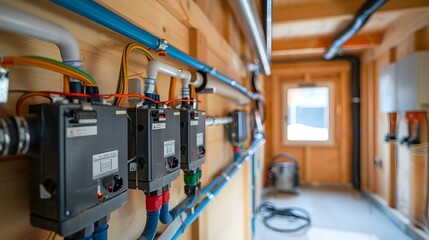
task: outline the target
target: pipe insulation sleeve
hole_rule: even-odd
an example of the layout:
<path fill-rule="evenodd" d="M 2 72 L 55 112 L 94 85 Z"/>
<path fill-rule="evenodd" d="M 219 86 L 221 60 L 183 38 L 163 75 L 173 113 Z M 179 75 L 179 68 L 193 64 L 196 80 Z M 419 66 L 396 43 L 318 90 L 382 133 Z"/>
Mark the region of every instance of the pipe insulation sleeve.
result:
<path fill-rule="evenodd" d="M 74 66 L 80 66 L 80 55 L 79 46 L 73 35 L 66 29 L 61 26 L 14 8 L 8 6 L 4 4 L 0 4 L 0 30 L 11 32 L 21 35 L 34 38 L 52 43 L 58 46 L 62 59 L 64 62 Z"/>

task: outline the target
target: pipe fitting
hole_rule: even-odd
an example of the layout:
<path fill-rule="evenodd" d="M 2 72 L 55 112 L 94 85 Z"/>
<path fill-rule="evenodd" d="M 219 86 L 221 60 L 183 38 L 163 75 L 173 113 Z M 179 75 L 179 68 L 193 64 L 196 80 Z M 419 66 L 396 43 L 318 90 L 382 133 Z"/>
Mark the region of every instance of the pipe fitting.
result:
<path fill-rule="evenodd" d="M 159 43 L 157 48 L 154 50 L 159 51 L 165 51 L 167 49 L 168 45 L 168 41 L 165 39 L 159 39 Z"/>
<path fill-rule="evenodd" d="M 145 87 L 144 92 L 146 94 L 153 94 L 155 93 L 156 79 L 157 78 L 146 77 L 148 78 L 144 78 L 144 83 Z"/>
<path fill-rule="evenodd" d="M 182 80 L 182 98 L 185 99 L 189 99 L 189 86 L 191 79 L 191 73 L 188 71 L 181 69 L 179 69 L 161 61 L 157 60 L 152 60 L 148 63 L 147 68 L 147 78 L 152 79 L 150 80 L 155 80 L 154 84 L 156 84 L 156 80 L 157 78 L 158 72 L 160 72 L 169 76 L 178 78 Z M 154 91 L 154 85 L 152 90 L 152 88 L 148 88 L 148 93 L 153 93 Z"/>
<path fill-rule="evenodd" d="M 26 118 L 21 117 L 9 117 L 0 119 L 0 155 L 4 156 L 9 155 L 18 155 L 25 154 L 29 151 L 31 142 L 30 131 L 29 125 Z"/>
<path fill-rule="evenodd" d="M 163 196 L 162 194 L 154 196 L 146 195 L 146 210 L 149 212 L 153 212 L 158 211 L 161 209 L 163 201 Z"/>
<path fill-rule="evenodd" d="M 166 204 L 169 203 L 170 197 L 170 192 L 169 190 L 165 190 L 164 192 L 163 190 L 162 197 L 162 204 Z"/>
<path fill-rule="evenodd" d="M 199 72 L 196 72 L 192 74 L 191 83 L 196 89 L 201 88 L 203 85 L 205 80 L 203 75 Z"/>

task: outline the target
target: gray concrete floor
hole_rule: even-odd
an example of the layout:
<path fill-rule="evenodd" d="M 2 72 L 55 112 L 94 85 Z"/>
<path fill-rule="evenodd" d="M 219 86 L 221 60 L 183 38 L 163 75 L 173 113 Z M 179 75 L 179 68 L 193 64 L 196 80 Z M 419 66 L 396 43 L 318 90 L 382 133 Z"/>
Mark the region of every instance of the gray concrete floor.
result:
<path fill-rule="evenodd" d="M 302 240 L 407 240 L 411 239 L 400 230 L 377 208 L 373 205 L 359 192 L 347 187 L 338 187 L 314 186 L 303 188 L 297 196 L 292 194 L 279 193 L 274 196 L 270 193 L 262 200 L 272 202 L 278 207 L 283 208 L 292 206 L 306 209 L 312 216 L 312 225 L 310 229 L 304 233 L 294 234 L 286 234 L 273 231 L 264 226 L 261 215 L 257 217 L 255 240 L 281 239 Z M 279 226 L 289 226 L 287 220 L 273 220 L 272 224 Z"/>

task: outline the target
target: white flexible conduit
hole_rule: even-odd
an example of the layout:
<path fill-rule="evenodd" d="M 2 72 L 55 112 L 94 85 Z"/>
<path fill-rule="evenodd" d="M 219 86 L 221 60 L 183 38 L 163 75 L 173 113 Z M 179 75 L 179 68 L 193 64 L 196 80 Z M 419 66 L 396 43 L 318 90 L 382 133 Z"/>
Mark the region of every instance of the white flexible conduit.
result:
<path fill-rule="evenodd" d="M 80 57 L 79 46 L 76 40 L 69 31 L 61 26 L 22 11 L 0 3 L 0 30 L 18 34 L 52 43 L 58 46 L 63 62 L 76 67 L 81 67 Z"/>

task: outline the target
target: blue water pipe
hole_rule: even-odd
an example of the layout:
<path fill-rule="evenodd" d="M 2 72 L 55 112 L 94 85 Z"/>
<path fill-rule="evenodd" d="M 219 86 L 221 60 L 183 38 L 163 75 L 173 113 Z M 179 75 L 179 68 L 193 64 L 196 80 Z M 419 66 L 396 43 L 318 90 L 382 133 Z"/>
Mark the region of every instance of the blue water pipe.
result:
<path fill-rule="evenodd" d="M 92 238 L 94 240 L 107 240 L 108 238 L 108 224 L 104 224 L 100 226 L 94 228 L 94 232 Z"/>
<path fill-rule="evenodd" d="M 223 171 L 221 175 L 217 177 L 214 181 L 202 190 L 202 195 L 206 196 L 194 209 L 193 213 L 187 215 L 186 219 L 183 220 L 182 223 L 172 238 L 172 239 L 176 239 L 196 220 L 210 203 L 220 192 L 226 185 L 230 180 L 243 166 L 249 159 L 249 156 L 253 156 L 255 152 L 261 145 L 265 143 L 265 139 L 261 138 L 254 141 L 249 149 L 245 152 L 241 154 L 238 160 L 234 162 Z"/>
<path fill-rule="evenodd" d="M 252 173 L 251 182 L 251 196 L 252 194 L 251 201 L 252 210 L 251 225 L 252 233 L 253 237 L 255 235 L 256 227 L 256 191 L 255 184 L 256 170 L 256 166 L 255 155 L 252 155 L 251 160 L 251 175 Z"/>
<path fill-rule="evenodd" d="M 202 62 L 183 52 L 172 45 L 165 45 L 163 40 L 140 28 L 92 0 L 76 0 L 72 1 L 68 0 L 50 0 L 59 5 L 77 13 L 91 20 L 131 39 L 152 49 L 156 50 L 164 47 L 169 56 L 198 70 L 210 75 L 233 88 L 239 91 L 248 97 L 255 100 L 260 99 L 260 94 L 252 92 L 238 82 L 217 71 L 216 69 Z"/>
<path fill-rule="evenodd" d="M 144 230 L 142 234 L 138 239 L 139 240 L 153 240 L 155 236 L 157 229 L 160 212 L 159 210 L 155 211 L 147 211 L 147 215 L 146 224 Z"/>
<path fill-rule="evenodd" d="M 160 212 L 159 220 L 164 224 L 168 224 L 172 222 L 175 218 L 177 216 L 175 211 L 169 211 L 169 205 L 170 204 L 166 203 L 162 205 Z"/>

